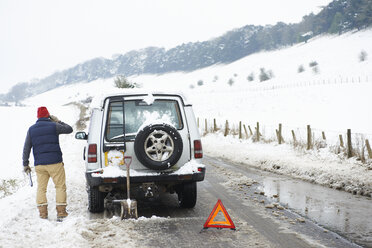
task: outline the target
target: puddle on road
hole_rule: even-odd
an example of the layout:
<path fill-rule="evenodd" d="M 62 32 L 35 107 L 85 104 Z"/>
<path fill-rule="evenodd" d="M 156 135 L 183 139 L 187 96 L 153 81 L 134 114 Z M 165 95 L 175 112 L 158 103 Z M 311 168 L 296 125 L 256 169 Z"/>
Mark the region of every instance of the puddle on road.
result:
<path fill-rule="evenodd" d="M 279 175 L 272 176 L 266 174 L 258 180 L 260 184 L 257 188 L 265 192 L 265 196 L 272 197 L 273 201 L 277 201 L 298 213 L 314 221 L 320 225 L 345 236 L 354 242 L 371 247 L 372 247 L 372 216 L 371 212 L 372 202 L 371 198 L 353 195 L 352 194 L 297 180 L 290 179 Z M 279 196 L 275 199 L 273 195 Z"/>
<path fill-rule="evenodd" d="M 220 160 L 209 158 L 208 159 L 226 168 L 236 169 L 244 175 L 258 182 L 257 190 L 262 191 L 274 202 L 278 202 L 282 205 L 287 207 L 297 213 L 308 218 L 322 226 L 337 233 L 358 244 L 368 247 L 372 247 L 372 199 L 368 197 L 355 195 L 346 192 L 333 189 L 308 182 L 269 172 L 263 171 L 243 165 L 232 166 Z M 276 195 L 279 197 L 272 197 Z"/>

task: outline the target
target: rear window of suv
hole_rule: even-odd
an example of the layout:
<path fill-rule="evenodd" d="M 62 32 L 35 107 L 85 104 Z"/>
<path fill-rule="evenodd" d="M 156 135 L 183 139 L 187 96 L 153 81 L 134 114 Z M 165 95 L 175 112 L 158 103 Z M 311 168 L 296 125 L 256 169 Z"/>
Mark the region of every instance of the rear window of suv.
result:
<path fill-rule="evenodd" d="M 137 133 L 142 125 L 147 124 L 152 124 L 162 122 L 173 125 L 177 129 L 179 130 L 183 128 L 183 124 L 179 106 L 177 101 L 173 100 L 155 100 L 150 106 L 141 100 L 126 100 L 124 104 L 125 122 L 125 134 L 126 138 L 132 139 Z M 106 123 L 105 137 L 107 141 L 118 142 L 123 141 L 123 102 L 111 102 L 109 105 L 107 122 Z"/>

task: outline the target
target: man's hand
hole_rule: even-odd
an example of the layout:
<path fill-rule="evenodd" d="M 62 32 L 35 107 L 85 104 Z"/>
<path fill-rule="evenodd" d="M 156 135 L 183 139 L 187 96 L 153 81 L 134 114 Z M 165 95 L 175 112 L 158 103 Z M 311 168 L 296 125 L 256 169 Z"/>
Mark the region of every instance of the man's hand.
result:
<path fill-rule="evenodd" d="M 23 167 L 25 173 L 27 174 L 31 173 L 31 169 L 29 165 L 25 166 L 24 165 L 24 169 Z"/>
<path fill-rule="evenodd" d="M 60 121 L 56 116 L 52 115 L 50 115 L 50 119 L 54 122 L 60 122 Z"/>

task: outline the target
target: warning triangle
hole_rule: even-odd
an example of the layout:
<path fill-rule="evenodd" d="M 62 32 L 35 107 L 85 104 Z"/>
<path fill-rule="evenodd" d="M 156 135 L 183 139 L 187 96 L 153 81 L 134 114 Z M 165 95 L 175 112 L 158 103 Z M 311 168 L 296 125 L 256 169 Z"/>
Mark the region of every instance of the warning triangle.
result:
<path fill-rule="evenodd" d="M 217 202 L 204 225 L 204 229 L 211 227 L 218 228 L 229 228 L 235 230 L 235 226 L 225 208 L 222 203 L 220 199 L 219 198 Z M 226 220 L 222 221 L 220 219 L 222 218 L 216 218 L 219 213 L 222 213 L 225 219 Z"/>

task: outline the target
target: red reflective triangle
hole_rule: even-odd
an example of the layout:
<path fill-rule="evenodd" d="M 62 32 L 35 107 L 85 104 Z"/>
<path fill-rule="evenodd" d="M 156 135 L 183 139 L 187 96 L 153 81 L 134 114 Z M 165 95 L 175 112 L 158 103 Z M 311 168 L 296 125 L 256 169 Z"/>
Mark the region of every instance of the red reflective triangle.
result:
<path fill-rule="evenodd" d="M 218 199 L 218 200 L 204 225 L 204 228 L 214 227 L 215 228 L 229 228 L 235 230 L 235 226 L 229 215 L 226 210 L 220 199 Z M 221 211 L 225 218 L 225 221 L 216 221 L 214 220 L 217 215 Z"/>

